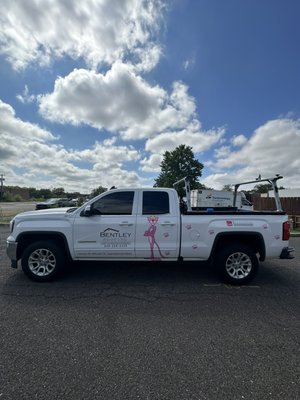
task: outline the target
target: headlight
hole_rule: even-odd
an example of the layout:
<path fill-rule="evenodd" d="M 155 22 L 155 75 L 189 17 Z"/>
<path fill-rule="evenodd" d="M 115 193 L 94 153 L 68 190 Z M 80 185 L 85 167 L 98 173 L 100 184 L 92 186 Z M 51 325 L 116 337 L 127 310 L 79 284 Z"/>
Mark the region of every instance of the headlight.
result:
<path fill-rule="evenodd" d="M 12 233 L 14 228 L 15 221 L 13 218 L 10 222 L 10 233 Z"/>

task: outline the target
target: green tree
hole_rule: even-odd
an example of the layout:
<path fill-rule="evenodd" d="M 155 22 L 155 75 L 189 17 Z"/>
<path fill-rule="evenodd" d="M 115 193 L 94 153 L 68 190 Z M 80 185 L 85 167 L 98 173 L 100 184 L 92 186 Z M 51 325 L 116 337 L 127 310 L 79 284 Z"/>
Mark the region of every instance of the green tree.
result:
<path fill-rule="evenodd" d="M 14 196 L 13 197 L 13 201 L 16 202 L 21 202 L 23 200 L 21 196 L 18 194 Z"/>
<path fill-rule="evenodd" d="M 30 199 L 34 199 L 39 198 L 39 191 L 35 188 L 30 187 L 28 190 L 29 190 L 29 195 Z"/>
<path fill-rule="evenodd" d="M 253 189 L 254 192 L 259 193 L 268 193 L 268 191 L 272 190 L 272 185 L 268 183 L 264 184 L 260 184 L 256 185 Z"/>
<path fill-rule="evenodd" d="M 229 184 L 225 184 L 222 189 L 224 191 L 233 191 L 232 187 L 233 186 Z"/>
<path fill-rule="evenodd" d="M 12 193 L 8 191 L 6 191 L 5 193 L 4 191 L 3 197 L 3 201 L 8 202 L 12 202 L 14 201 L 14 197 Z"/>
<path fill-rule="evenodd" d="M 51 198 L 52 194 L 52 193 L 50 189 L 40 189 L 39 192 L 39 196 L 45 199 L 47 199 Z"/>
<path fill-rule="evenodd" d="M 108 190 L 106 189 L 108 188 L 105 188 L 101 186 L 100 186 L 97 188 L 93 189 L 91 193 L 91 197 L 94 197 Z"/>
<path fill-rule="evenodd" d="M 202 175 L 203 164 L 196 160 L 193 152 L 192 147 L 188 146 L 182 144 L 174 150 L 170 152 L 166 151 L 163 156 L 163 160 L 160 165 L 161 169 L 161 173 L 159 175 L 155 180 L 154 187 L 173 187 L 173 184 L 184 177 L 189 176 L 190 178 L 191 189 L 197 189 L 204 188 L 204 186 L 198 182 L 198 178 Z M 184 196 L 184 184 L 177 188 L 179 196 Z"/>
<path fill-rule="evenodd" d="M 59 198 L 60 197 L 65 197 L 66 194 L 65 193 L 64 188 L 60 187 L 58 188 L 56 188 L 52 189 L 52 196 L 55 197 Z"/>

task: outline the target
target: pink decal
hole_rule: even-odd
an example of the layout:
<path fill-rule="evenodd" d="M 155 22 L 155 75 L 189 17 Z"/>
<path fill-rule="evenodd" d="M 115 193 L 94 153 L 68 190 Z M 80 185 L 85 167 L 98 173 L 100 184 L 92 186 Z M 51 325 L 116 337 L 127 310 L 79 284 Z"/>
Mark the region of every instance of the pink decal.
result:
<path fill-rule="evenodd" d="M 198 247 L 195 243 L 192 247 L 193 250 L 196 250 Z"/>
<path fill-rule="evenodd" d="M 263 227 L 263 229 L 268 229 L 268 225 L 266 224 L 264 224 Z"/>
<path fill-rule="evenodd" d="M 208 231 L 210 235 L 213 235 L 214 234 L 214 230 L 212 229 L 211 229 Z"/>
<path fill-rule="evenodd" d="M 233 222 L 231 220 L 227 220 L 226 222 L 227 226 L 233 226 Z"/>
<path fill-rule="evenodd" d="M 169 237 L 169 233 L 168 232 L 164 232 L 166 233 L 163 233 L 163 235 L 165 238 Z"/>
<path fill-rule="evenodd" d="M 280 235 L 276 235 L 273 237 L 277 240 L 281 239 L 280 238 Z"/>
<path fill-rule="evenodd" d="M 156 228 L 157 230 L 156 223 L 157 223 L 159 218 L 156 216 L 151 216 L 147 218 L 150 224 L 149 228 L 145 231 L 144 236 L 148 237 L 148 239 L 150 247 L 151 255 L 150 253 L 150 257 L 153 261 L 155 259 L 154 254 L 154 246 L 156 245 L 157 248 L 161 257 L 164 258 L 164 257 L 161 252 L 160 247 L 155 238 Z"/>
<path fill-rule="evenodd" d="M 190 230 L 192 228 L 191 224 L 187 224 L 189 225 L 186 225 L 186 229 Z"/>

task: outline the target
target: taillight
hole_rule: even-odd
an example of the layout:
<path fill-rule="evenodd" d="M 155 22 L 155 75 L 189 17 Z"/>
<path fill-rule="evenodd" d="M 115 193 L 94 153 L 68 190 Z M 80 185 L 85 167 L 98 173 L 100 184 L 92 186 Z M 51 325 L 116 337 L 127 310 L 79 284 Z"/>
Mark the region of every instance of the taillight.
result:
<path fill-rule="evenodd" d="M 290 236 L 290 225 L 289 221 L 287 221 L 283 223 L 283 235 L 282 240 L 285 241 L 289 240 Z"/>

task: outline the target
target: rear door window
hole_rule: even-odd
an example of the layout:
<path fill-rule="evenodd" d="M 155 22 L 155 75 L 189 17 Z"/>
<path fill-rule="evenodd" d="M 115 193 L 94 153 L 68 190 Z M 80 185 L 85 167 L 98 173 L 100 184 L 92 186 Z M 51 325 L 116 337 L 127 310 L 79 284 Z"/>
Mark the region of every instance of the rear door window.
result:
<path fill-rule="evenodd" d="M 143 215 L 161 214 L 165 214 L 170 212 L 169 201 L 169 195 L 167 192 L 163 191 L 144 191 L 143 194 Z"/>

